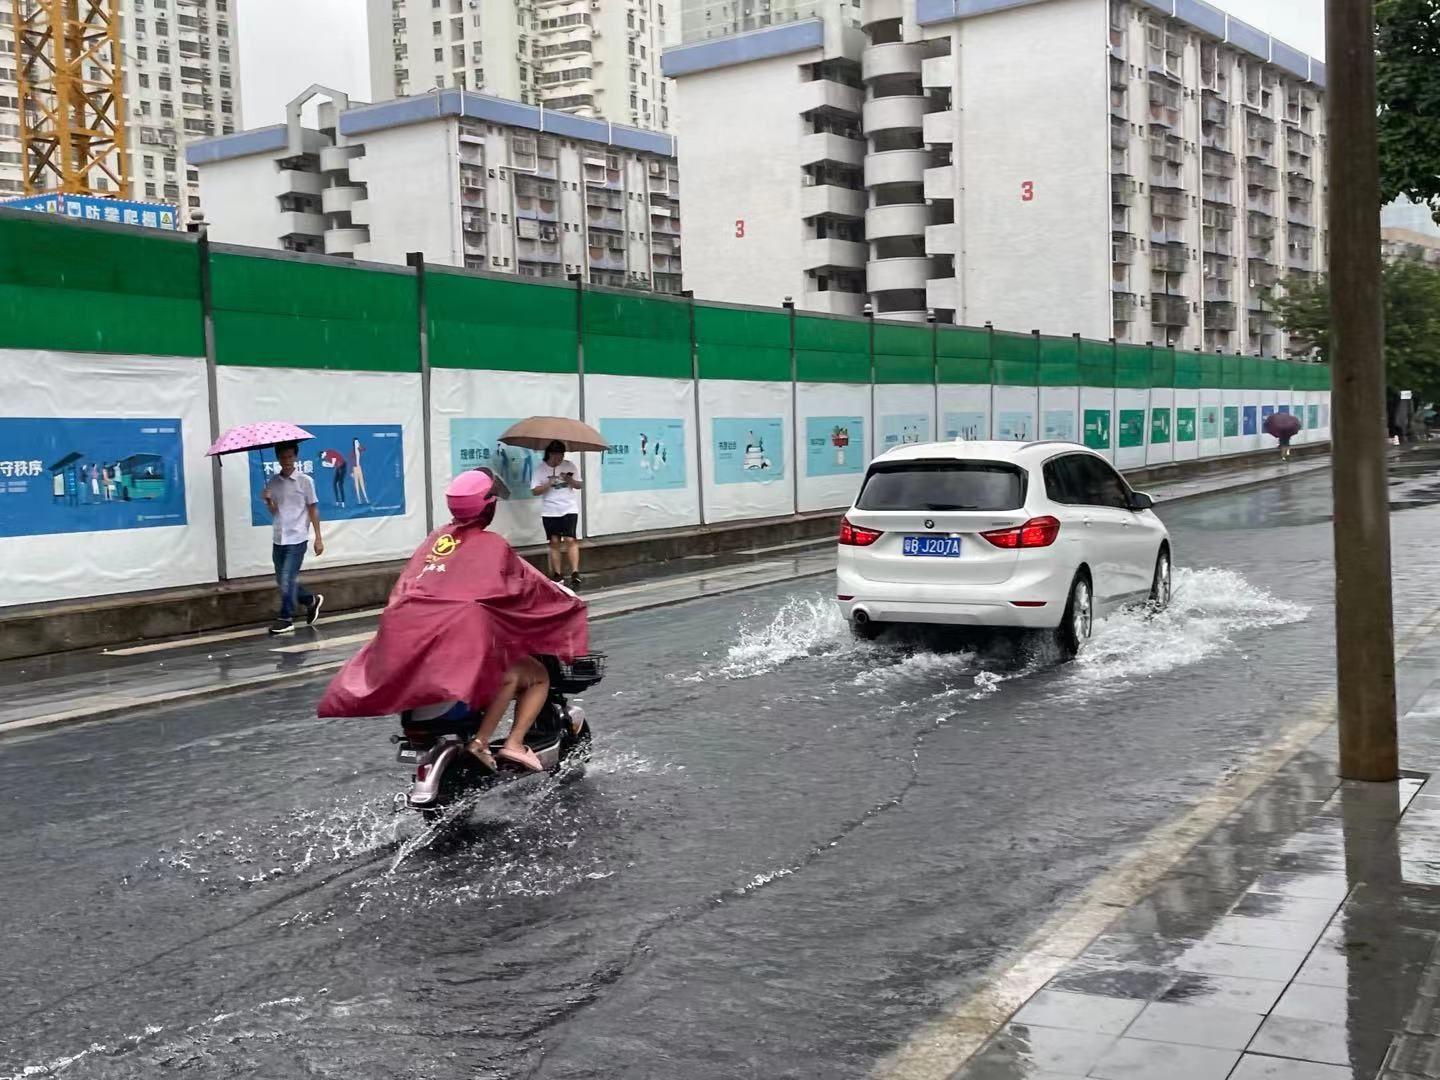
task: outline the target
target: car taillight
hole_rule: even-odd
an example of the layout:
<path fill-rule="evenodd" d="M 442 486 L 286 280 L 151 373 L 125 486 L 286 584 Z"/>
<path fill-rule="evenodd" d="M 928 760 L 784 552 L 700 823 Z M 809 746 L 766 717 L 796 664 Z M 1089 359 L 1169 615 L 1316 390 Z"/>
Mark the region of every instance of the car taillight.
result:
<path fill-rule="evenodd" d="M 426 780 L 430 768 L 429 764 L 421 764 L 417 766 L 415 773 L 415 778 L 417 782 L 422 782 Z"/>
<path fill-rule="evenodd" d="M 882 536 L 882 532 L 868 529 L 853 525 L 847 518 L 843 518 L 840 524 L 839 545 L 865 547 L 872 545 Z"/>
<path fill-rule="evenodd" d="M 1000 548 L 1011 549 L 1045 547 L 1054 543 L 1060 530 L 1060 521 L 1050 515 L 1031 519 L 1021 525 L 1005 529 L 984 532 L 980 535 L 993 545 Z"/>

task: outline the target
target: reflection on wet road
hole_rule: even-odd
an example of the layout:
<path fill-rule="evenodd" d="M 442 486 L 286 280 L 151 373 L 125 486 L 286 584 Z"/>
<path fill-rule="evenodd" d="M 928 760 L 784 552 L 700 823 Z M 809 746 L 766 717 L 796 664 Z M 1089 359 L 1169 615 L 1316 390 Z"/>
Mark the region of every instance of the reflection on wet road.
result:
<path fill-rule="evenodd" d="M 586 700 L 598 744 L 584 777 L 520 783 L 481 802 L 461 827 L 438 834 L 392 808 L 402 782 L 383 723 L 310 719 L 316 686 L 300 685 L 1 744 L 0 905 L 6 913 L 6 957 L 0 968 L 0 1074 L 147 1078 L 187 1068 L 199 1075 L 606 1077 L 860 1076 L 1149 829 L 1178 813 L 1332 684 L 1328 476 L 1167 507 L 1178 555 L 1175 606 L 1157 618 L 1129 612 L 1109 620 L 1079 662 L 1065 667 L 1006 645 L 938 649 L 933 641 L 854 643 L 834 613 L 824 577 L 625 616 L 595 628 L 612 673 Z M 1394 492 L 1398 622 L 1415 622 L 1435 601 L 1407 584 L 1436 579 L 1436 494 L 1425 478 L 1401 478 Z"/>

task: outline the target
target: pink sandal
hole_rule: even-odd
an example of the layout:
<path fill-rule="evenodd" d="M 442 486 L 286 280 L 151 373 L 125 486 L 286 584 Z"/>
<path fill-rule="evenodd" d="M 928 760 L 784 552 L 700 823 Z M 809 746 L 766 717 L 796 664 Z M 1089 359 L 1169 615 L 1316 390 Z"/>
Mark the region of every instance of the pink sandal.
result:
<path fill-rule="evenodd" d="M 527 747 L 523 747 L 517 750 L 507 747 L 503 747 L 498 751 L 496 756 L 508 762 L 519 765 L 532 772 L 544 772 L 544 767 L 534 752 Z"/>

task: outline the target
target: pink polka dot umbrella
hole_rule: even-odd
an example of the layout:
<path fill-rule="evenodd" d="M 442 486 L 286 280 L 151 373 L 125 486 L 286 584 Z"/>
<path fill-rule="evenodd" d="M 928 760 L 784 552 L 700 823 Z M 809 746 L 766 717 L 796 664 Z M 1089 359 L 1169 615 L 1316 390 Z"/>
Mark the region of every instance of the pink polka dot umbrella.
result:
<path fill-rule="evenodd" d="M 299 426 L 286 422 L 257 422 L 234 427 L 225 431 L 206 453 L 208 457 L 268 448 L 284 442 L 297 442 L 315 438 L 312 434 Z"/>

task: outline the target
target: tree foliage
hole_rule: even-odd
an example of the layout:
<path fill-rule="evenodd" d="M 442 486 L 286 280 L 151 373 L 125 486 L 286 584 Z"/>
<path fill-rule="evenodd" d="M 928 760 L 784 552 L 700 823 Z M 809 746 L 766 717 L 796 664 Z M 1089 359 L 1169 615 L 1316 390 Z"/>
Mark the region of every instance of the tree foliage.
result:
<path fill-rule="evenodd" d="M 1385 318 L 1384 345 L 1387 381 L 1392 390 L 1413 390 L 1422 401 L 1440 402 L 1440 270 L 1408 257 L 1385 264 L 1383 275 Z M 1330 311 L 1328 279 L 1322 276 L 1312 281 L 1295 277 L 1286 283 L 1286 295 L 1277 301 L 1278 317 L 1292 337 L 1292 351 L 1302 352 L 1315 351 L 1322 360 L 1330 362 Z"/>
<path fill-rule="evenodd" d="M 1382 202 L 1387 203 L 1402 193 L 1434 207 L 1440 206 L 1440 0 L 1377 0 L 1377 91 L 1380 108 L 1379 139 Z"/>

